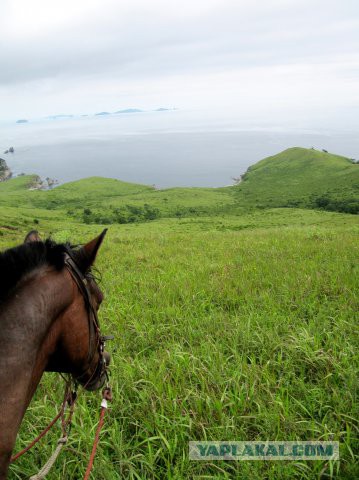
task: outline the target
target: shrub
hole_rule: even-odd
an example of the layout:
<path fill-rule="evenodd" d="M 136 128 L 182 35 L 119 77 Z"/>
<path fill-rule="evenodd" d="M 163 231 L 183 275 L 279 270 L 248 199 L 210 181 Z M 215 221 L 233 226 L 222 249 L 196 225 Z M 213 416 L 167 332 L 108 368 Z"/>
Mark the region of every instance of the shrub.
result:
<path fill-rule="evenodd" d="M 344 199 L 340 200 L 332 199 L 328 197 L 318 197 L 314 199 L 314 207 L 329 211 L 333 211 L 345 213 L 355 214 L 359 214 L 359 200 L 355 199 Z"/>

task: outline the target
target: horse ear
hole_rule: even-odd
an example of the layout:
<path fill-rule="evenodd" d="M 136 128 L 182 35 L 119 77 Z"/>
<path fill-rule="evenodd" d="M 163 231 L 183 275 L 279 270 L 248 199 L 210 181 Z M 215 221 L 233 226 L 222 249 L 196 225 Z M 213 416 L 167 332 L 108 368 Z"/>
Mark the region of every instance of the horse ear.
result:
<path fill-rule="evenodd" d="M 40 242 L 41 240 L 40 236 L 37 230 L 31 230 L 26 236 L 24 240 L 24 243 L 35 242 Z"/>
<path fill-rule="evenodd" d="M 80 267 L 83 272 L 86 272 L 93 264 L 95 260 L 98 251 L 100 247 L 107 232 L 107 229 L 104 229 L 100 235 L 89 242 L 82 247 L 79 252 L 80 263 Z"/>

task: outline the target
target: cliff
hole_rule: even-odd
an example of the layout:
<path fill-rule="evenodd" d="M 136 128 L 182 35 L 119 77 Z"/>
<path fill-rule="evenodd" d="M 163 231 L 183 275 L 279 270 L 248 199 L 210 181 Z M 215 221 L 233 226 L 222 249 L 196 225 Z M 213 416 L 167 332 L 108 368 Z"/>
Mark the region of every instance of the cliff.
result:
<path fill-rule="evenodd" d="M 12 173 L 10 169 L 7 165 L 6 161 L 4 159 L 0 158 L 0 182 L 7 180 L 12 177 Z"/>

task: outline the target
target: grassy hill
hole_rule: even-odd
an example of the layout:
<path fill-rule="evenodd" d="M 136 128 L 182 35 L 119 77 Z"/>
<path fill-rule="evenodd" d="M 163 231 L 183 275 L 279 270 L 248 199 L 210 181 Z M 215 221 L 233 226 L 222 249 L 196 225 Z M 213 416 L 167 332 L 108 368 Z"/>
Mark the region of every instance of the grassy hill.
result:
<path fill-rule="evenodd" d="M 0 196 L 2 201 L 6 202 L 7 196 L 15 194 L 24 197 L 24 192 L 29 192 L 29 190 L 36 182 L 37 175 L 22 175 L 0 183 Z M 16 203 L 16 201 L 12 199 L 8 199 L 10 200 L 6 203 L 11 203 L 11 202 Z M 26 196 L 30 197 L 30 193 L 26 193 Z"/>
<path fill-rule="evenodd" d="M 0 206 L 15 206 L 23 203 L 32 208 L 61 211 L 70 220 L 104 224 L 141 222 L 162 218 L 176 218 L 236 214 L 242 214 L 249 210 L 260 208 L 287 207 L 295 207 L 321 209 L 351 213 L 359 213 L 359 165 L 352 163 L 350 159 L 336 155 L 300 148 L 291 148 L 257 163 L 248 169 L 240 184 L 234 187 L 214 188 L 174 188 L 157 190 L 150 186 L 128 183 L 113 179 L 93 177 L 65 184 L 50 191 L 28 191 L 28 187 L 34 182 L 34 176 L 20 177 L 0 184 Z"/>
<path fill-rule="evenodd" d="M 236 479 L 351 479 L 359 477 L 358 459 L 357 340 L 359 225 L 358 216 L 312 208 L 314 197 L 330 193 L 337 199 L 357 198 L 358 167 L 342 157 L 300 149 L 291 149 L 252 166 L 241 185 L 217 189 L 185 188 L 159 190 L 109 179 L 93 178 L 67 184 L 48 192 L 27 190 L 30 178 L 21 177 L 0 185 L 0 249 L 17 245 L 34 226 L 45 237 L 51 234 L 56 241 L 84 242 L 100 232 L 102 225 L 93 224 L 108 216 L 111 224 L 96 266 L 102 275 L 101 288 L 106 294 L 100 315 L 103 332 L 115 334 L 115 339 L 109 346 L 113 354 L 111 383 L 114 391 L 114 400 L 105 424 L 94 466 L 93 478 L 113 480 L 124 478 L 133 480 Z M 188 440 L 340 440 L 340 461 L 254 462 L 196 462 L 188 460 Z M 75 414 L 70 440 L 52 471 L 51 478 L 82 479 L 91 449 L 101 394 L 81 392 Z M 54 416 L 61 398 L 63 386 L 57 374 L 45 374 L 25 417 L 17 440 L 16 451 L 26 446 Z M 45 441 L 11 466 L 10 480 L 26 478 L 34 474 L 52 453 L 60 434 L 56 429 L 47 434 Z M 135 217 L 133 222 L 120 223 L 116 221 L 121 214 Z M 290 201 L 300 201 L 304 208 L 287 207 Z M 153 219 L 144 216 L 157 211 Z"/>
<path fill-rule="evenodd" d="M 269 157 L 257 163 L 249 168 L 237 188 L 236 197 L 239 203 L 248 206 L 255 206 L 260 208 L 298 206 L 304 207 L 321 208 L 336 211 L 346 211 L 350 213 L 359 213 L 359 165 L 344 157 L 314 150 L 296 147 L 286 150 L 277 155 Z"/>
<path fill-rule="evenodd" d="M 0 184 L 0 207 L 13 207 L 21 205 L 31 208 L 50 210 L 58 210 L 60 215 L 65 215 L 69 220 L 82 221 L 89 223 L 131 223 L 151 220 L 161 217 L 165 218 L 195 216 L 206 214 L 210 216 L 226 209 L 233 201 L 230 189 L 202 188 L 175 188 L 160 190 L 156 190 L 152 187 L 148 186 L 123 182 L 118 180 L 99 177 L 92 177 L 64 184 L 49 191 L 30 191 L 29 187 L 34 183 L 35 176 L 23 176 Z"/>
<path fill-rule="evenodd" d="M 56 199 L 66 201 L 85 197 L 89 199 L 95 198 L 97 199 L 101 198 L 106 201 L 110 198 L 116 196 L 121 196 L 132 195 L 145 192 L 154 191 L 153 187 L 144 185 L 125 182 L 115 179 L 99 177 L 89 177 L 80 180 L 67 183 L 60 186 L 55 189 L 48 192 L 49 196 Z"/>

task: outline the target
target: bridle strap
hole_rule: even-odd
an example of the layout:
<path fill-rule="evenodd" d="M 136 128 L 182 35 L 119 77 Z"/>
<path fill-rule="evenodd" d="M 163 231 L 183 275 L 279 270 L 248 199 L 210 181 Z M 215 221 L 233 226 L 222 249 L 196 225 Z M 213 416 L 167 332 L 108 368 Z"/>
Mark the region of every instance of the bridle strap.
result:
<path fill-rule="evenodd" d="M 87 287 L 87 283 L 88 281 L 82 273 L 73 259 L 69 254 L 65 254 L 65 264 L 76 283 L 83 296 L 85 301 L 86 307 L 93 315 L 93 319 L 96 327 L 99 327 L 98 319 L 97 318 L 97 314 L 93 306 L 90 293 Z"/>
<path fill-rule="evenodd" d="M 91 295 L 87 286 L 88 281 L 79 268 L 74 260 L 69 253 L 65 253 L 65 264 L 68 270 L 79 289 L 84 299 L 85 305 L 88 313 L 89 333 L 88 367 L 83 374 L 75 377 L 76 380 L 80 381 L 82 377 L 86 375 L 89 368 L 91 368 L 97 348 L 101 359 L 96 366 L 87 383 L 86 386 L 96 380 L 101 374 L 104 366 L 103 347 L 104 342 L 100 334 L 99 322 L 98 320 L 97 313 L 92 303 Z M 94 334 L 96 338 L 95 346 L 92 340 Z"/>

